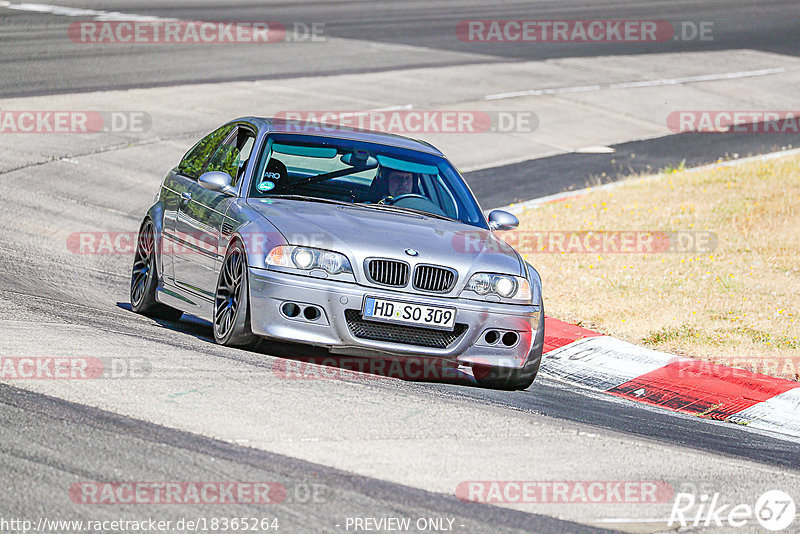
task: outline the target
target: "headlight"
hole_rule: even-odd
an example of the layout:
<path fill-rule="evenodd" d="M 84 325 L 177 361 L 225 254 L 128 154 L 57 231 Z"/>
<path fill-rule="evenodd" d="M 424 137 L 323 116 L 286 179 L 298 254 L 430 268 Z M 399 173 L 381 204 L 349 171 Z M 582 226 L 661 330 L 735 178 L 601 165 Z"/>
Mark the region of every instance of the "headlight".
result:
<path fill-rule="evenodd" d="M 466 288 L 480 295 L 487 295 L 492 289 L 492 276 L 486 273 L 478 273 L 472 276 Z"/>
<path fill-rule="evenodd" d="M 291 257 L 292 261 L 297 268 L 305 270 L 308 270 L 312 268 L 314 264 L 314 256 L 313 252 L 307 249 L 303 248 L 297 248 L 292 252 Z"/>
<path fill-rule="evenodd" d="M 506 277 L 496 277 L 493 284 L 493 288 L 494 292 L 504 298 L 508 298 L 515 294 L 517 289 L 517 281 L 514 279 Z"/>
<path fill-rule="evenodd" d="M 343 273 L 352 273 L 352 268 L 346 256 L 337 252 L 291 245 L 281 245 L 273 248 L 267 257 L 265 262 L 267 266 L 273 266 L 294 268 L 306 271 L 314 269 L 320 269 L 332 275 Z"/>
<path fill-rule="evenodd" d="M 486 273 L 476 273 L 470 279 L 466 285 L 465 290 L 471 291 L 481 296 L 494 294 L 502 298 L 514 301 L 520 303 L 531 303 L 531 292 L 530 285 L 527 279 L 520 277 L 506 275 Z"/>

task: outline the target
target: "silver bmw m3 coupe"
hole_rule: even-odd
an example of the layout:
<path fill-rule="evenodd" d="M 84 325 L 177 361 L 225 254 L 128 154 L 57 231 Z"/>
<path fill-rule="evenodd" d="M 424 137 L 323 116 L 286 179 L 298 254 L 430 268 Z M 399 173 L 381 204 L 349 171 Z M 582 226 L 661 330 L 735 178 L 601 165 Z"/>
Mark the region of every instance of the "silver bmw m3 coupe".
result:
<path fill-rule="evenodd" d="M 442 153 L 427 143 L 389 134 L 250 116 L 229 122 L 200 140 L 165 177 L 156 201 L 146 214 L 140 228 L 131 279 L 131 306 L 138 313 L 175 321 L 185 312 L 211 321 L 216 342 L 228 346 L 251 347 L 264 339 L 320 346 L 334 353 L 365 357 L 412 356 L 471 368 L 478 384 L 491 388 L 526 389 L 534 381 L 542 357 L 544 322 L 541 281 L 537 271 L 493 232 L 517 227 L 515 216 L 495 209 L 486 218 L 464 180 Z"/>

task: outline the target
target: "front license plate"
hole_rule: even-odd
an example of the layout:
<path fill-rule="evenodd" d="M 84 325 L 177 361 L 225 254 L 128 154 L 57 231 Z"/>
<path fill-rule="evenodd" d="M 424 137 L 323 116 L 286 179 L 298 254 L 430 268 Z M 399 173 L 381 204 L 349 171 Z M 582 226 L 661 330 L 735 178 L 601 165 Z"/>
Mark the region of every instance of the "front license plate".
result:
<path fill-rule="evenodd" d="M 456 308 L 423 305 L 407 302 L 371 297 L 366 297 L 362 314 L 364 319 L 385 322 L 403 324 L 446 330 L 453 330 L 455 323 Z"/>

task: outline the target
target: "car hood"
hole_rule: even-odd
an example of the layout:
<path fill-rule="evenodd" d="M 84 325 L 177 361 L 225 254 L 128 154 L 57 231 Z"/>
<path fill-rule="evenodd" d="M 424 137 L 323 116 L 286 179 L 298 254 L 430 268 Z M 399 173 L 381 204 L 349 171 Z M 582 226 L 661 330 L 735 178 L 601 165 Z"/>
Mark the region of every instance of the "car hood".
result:
<path fill-rule="evenodd" d="M 420 263 L 440 265 L 456 269 L 459 275 L 455 290 L 459 290 L 474 272 L 484 271 L 523 276 L 523 264 L 514 249 L 487 230 L 460 223 L 408 213 L 386 211 L 358 205 L 343 205 L 282 199 L 248 199 L 249 206 L 262 215 L 283 234 L 289 244 L 302 245 L 342 252 L 348 256 L 359 282 L 367 282 L 364 273 L 364 259 L 376 257 L 400 259 L 413 266 Z M 407 255 L 406 248 L 418 251 L 416 256 Z"/>

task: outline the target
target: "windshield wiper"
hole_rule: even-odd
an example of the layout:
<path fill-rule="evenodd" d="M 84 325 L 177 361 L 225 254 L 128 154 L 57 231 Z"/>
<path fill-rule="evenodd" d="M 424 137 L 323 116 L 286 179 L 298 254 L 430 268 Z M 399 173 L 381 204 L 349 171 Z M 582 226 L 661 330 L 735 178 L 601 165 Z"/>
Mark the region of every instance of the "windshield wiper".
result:
<path fill-rule="evenodd" d="M 416 209 L 385 204 L 374 204 L 361 202 L 355 204 L 362 206 L 372 207 L 378 209 L 383 209 L 391 211 L 398 211 L 410 213 L 456 222 L 462 222 L 457 219 L 452 218 L 444 215 L 438 214 Z"/>

